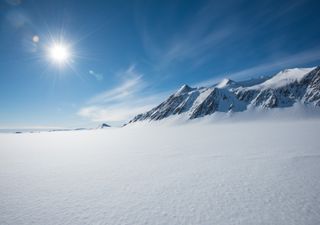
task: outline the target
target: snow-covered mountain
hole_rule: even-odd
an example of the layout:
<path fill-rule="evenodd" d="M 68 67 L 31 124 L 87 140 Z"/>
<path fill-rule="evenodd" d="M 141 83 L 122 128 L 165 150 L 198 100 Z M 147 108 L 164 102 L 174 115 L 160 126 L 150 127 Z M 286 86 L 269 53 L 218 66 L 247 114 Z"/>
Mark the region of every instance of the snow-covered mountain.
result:
<path fill-rule="evenodd" d="M 311 105 L 316 107 L 320 107 L 320 66 L 312 68 L 301 68 L 287 69 L 276 74 L 270 77 L 254 79 L 238 82 L 228 79 L 224 79 L 219 83 L 209 87 L 205 87 L 193 88 L 187 85 L 183 85 L 177 92 L 173 94 L 166 100 L 159 105 L 147 112 L 135 116 L 129 123 L 146 120 L 160 120 L 173 115 L 183 114 L 189 119 L 197 118 L 212 114 L 216 112 L 239 112 L 254 108 L 266 108 L 289 107 L 298 102 L 305 105 Z"/>

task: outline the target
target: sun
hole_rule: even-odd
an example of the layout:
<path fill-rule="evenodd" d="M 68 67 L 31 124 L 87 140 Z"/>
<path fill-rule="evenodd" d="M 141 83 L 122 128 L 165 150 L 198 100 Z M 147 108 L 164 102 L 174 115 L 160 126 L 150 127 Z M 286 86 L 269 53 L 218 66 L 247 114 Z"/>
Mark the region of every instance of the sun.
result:
<path fill-rule="evenodd" d="M 55 43 L 48 48 L 48 55 L 51 61 L 54 63 L 61 65 L 68 63 L 71 57 L 71 53 L 70 50 L 66 44 L 60 43 Z"/>

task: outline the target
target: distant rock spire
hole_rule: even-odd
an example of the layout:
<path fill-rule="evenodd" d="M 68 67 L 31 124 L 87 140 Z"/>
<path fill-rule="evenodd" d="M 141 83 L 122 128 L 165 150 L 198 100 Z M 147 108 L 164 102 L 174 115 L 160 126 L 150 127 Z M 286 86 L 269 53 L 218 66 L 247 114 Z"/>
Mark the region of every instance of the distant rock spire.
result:
<path fill-rule="evenodd" d="M 105 123 L 104 123 L 102 124 L 101 124 L 99 128 L 101 129 L 111 127 L 111 126 Z"/>

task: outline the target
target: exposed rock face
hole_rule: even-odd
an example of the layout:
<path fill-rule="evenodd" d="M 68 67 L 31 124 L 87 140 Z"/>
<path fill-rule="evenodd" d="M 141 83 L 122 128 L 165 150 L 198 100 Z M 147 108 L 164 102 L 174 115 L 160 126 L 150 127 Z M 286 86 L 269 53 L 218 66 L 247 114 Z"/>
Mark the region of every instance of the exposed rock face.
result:
<path fill-rule="evenodd" d="M 227 79 L 225 79 L 219 83 L 210 87 L 191 88 L 187 85 L 183 85 L 177 92 L 173 94 L 166 100 L 156 107 L 147 112 L 135 116 L 129 123 L 145 120 L 160 120 L 173 115 L 185 114 L 190 119 L 198 118 L 218 112 L 227 112 L 231 111 L 236 112 L 244 111 L 250 108 L 268 108 L 289 107 L 298 102 L 307 105 L 312 105 L 316 107 L 320 107 L 320 67 L 315 68 L 289 69 L 280 72 L 272 77 L 255 79 L 247 81 L 237 82 Z"/>
<path fill-rule="evenodd" d="M 101 124 L 99 128 L 101 128 L 101 129 L 110 127 L 111 126 L 105 123 L 104 123 L 102 124 Z"/>

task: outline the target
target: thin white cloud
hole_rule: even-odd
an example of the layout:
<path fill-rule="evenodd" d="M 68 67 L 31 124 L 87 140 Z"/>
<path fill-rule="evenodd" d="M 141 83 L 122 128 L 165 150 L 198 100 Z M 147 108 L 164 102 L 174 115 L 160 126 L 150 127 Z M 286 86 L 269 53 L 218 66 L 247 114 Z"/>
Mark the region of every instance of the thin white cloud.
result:
<path fill-rule="evenodd" d="M 267 73 L 273 72 L 277 70 L 282 70 L 287 68 L 296 67 L 303 64 L 315 62 L 320 60 L 320 49 L 313 49 L 306 51 L 302 52 L 282 58 L 283 59 L 273 61 L 263 64 L 235 72 L 227 74 L 222 75 L 214 76 L 214 78 L 210 79 L 194 84 L 194 86 L 207 86 L 212 85 L 218 82 L 224 78 L 236 79 L 249 78 L 253 76 L 260 75 L 264 75 Z"/>
<path fill-rule="evenodd" d="M 258 12 L 251 13 L 251 21 L 247 23 L 243 21 L 243 11 L 235 10 L 246 3 L 242 1 L 233 2 L 231 5 L 227 2 L 218 4 L 214 1 L 209 1 L 203 5 L 199 4 L 200 8 L 195 8 L 193 14 L 189 18 L 185 20 L 185 24 L 179 27 L 173 32 L 168 33 L 165 38 L 163 38 L 153 35 L 152 28 L 148 28 L 147 23 L 147 19 L 140 16 L 142 13 L 137 12 L 137 22 L 140 28 L 142 43 L 149 58 L 156 70 L 164 71 L 171 68 L 169 66 L 175 66 L 179 63 L 183 63 L 188 62 L 188 69 L 195 69 L 209 62 L 214 62 L 213 59 L 219 57 L 220 52 L 224 52 L 224 48 L 228 49 L 230 45 L 242 45 L 242 41 L 251 38 L 251 34 L 259 30 L 278 22 L 284 16 L 299 8 L 303 4 L 307 3 L 307 1 L 297 1 L 293 3 L 283 3 L 281 7 L 274 12 L 270 2 L 263 2 L 264 8 Z M 274 43 L 279 43 L 282 37 L 270 39 L 264 43 L 272 48 Z M 168 22 L 174 14 L 168 13 L 168 17 L 162 19 Z M 275 49 L 274 51 L 281 53 L 281 49 Z M 232 11 L 232 14 L 225 14 L 226 11 Z"/>
<path fill-rule="evenodd" d="M 160 42 L 154 43 L 155 42 L 146 30 L 142 32 L 142 38 L 146 51 L 152 59 L 154 57 L 154 66 L 158 69 L 162 70 L 178 63 L 190 61 L 190 65 L 197 67 L 209 60 L 213 49 L 217 50 L 223 47 L 226 42 L 231 38 L 233 34 L 237 32 L 239 28 L 234 24 L 230 23 L 226 26 L 217 27 L 209 32 L 206 32 L 210 25 L 202 19 L 190 25 L 190 28 L 184 31 L 179 32 L 169 39 L 168 43 L 161 46 Z M 203 29 L 198 28 L 203 26 Z"/>
<path fill-rule="evenodd" d="M 134 66 L 131 66 L 124 71 L 117 74 L 122 81 L 118 86 L 110 90 L 101 93 L 91 98 L 88 102 L 88 104 L 80 109 L 77 114 L 94 122 L 123 123 L 131 119 L 138 114 L 149 110 L 161 102 L 168 94 L 168 92 L 164 92 L 156 94 L 146 94 L 146 90 L 149 85 L 143 79 L 143 74 L 139 73 Z"/>
<path fill-rule="evenodd" d="M 141 36 L 144 48 L 149 57 L 152 58 L 156 68 L 162 70 L 182 62 L 190 62 L 190 66 L 195 67 L 199 66 L 209 60 L 213 50 L 217 51 L 219 49 L 232 37 L 237 34 L 241 26 L 239 26 L 238 22 L 221 14 L 223 10 L 218 10 L 226 5 L 209 2 L 197 10 L 187 21 L 187 26 L 181 26 L 174 32 L 168 34 L 165 39 L 160 39 L 147 29 L 146 22 L 146 18 L 142 18 L 139 13 L 138 21 L 141 32 Z M 221 20 L 222 16 L 224 18 L 221 24 L 217 25 L 216 21 Z"/>
<path fill-rule="evenodd" d="M 154 105 L 133 106 L 116 106 L 113 105 L 109 106 L 91 106 L 83 108 L 78 112 L 78 115 L 90 119 L 91 121 L 98 122 L 118 122 L 125 121 L 129 119 L 142 112 L 149 110 Z"/>
<path fill-rule="evenodd" d="M 235 32 L 235 28 L 223 27 L 210 32 L 209 34 L 190 35 L 180 39 L 172 43 L 163 56 L 162 63 L 168 64 L 172 62 L 184 60 L 188 59 L 193 60 L 197 60 L 193 63 L 196 63 L 203 58 L 206 54 L 210 53 L 212 48 L 219 45 L 223 42 Z M 196 31 L 192 31 L 187 33 L 196 33 Z"/>
<path fill-rule="evenodd" d="M 123 79 L 122 83 L 117 87 L 110 90 L 108 90 L 99 94 L 95 96 L 89 100 L 89 103 L 107 103 L 115 101 L 118 101 L 129 98 L 133 96 L 138 92 L 145 87 L 145 83 L 142 78 L 143 74 L 139 73 L 136 71 L 134 66 L 130 66 L 128 69 L 118 75 L 119 76 Z"/>
<path fill-rule="evenodd" d="M 154 107 L 166 98 L 169 94 L 169 92 L 163 92 L 158 94 L 157 94 L 146 97 L 140 95 L 136 95 L 135 97 L 129 100 L 128 99 L 124 99 L 118 102 L 109 104 L 95 104 L 83 107 L 79 110 L 77 114 L 82 117 L 86 118 L 94 122 L 99 122 L 116 123 L 118 124 L 127 122 L 135 116 L 141 113 L 148 111 Z"/>

